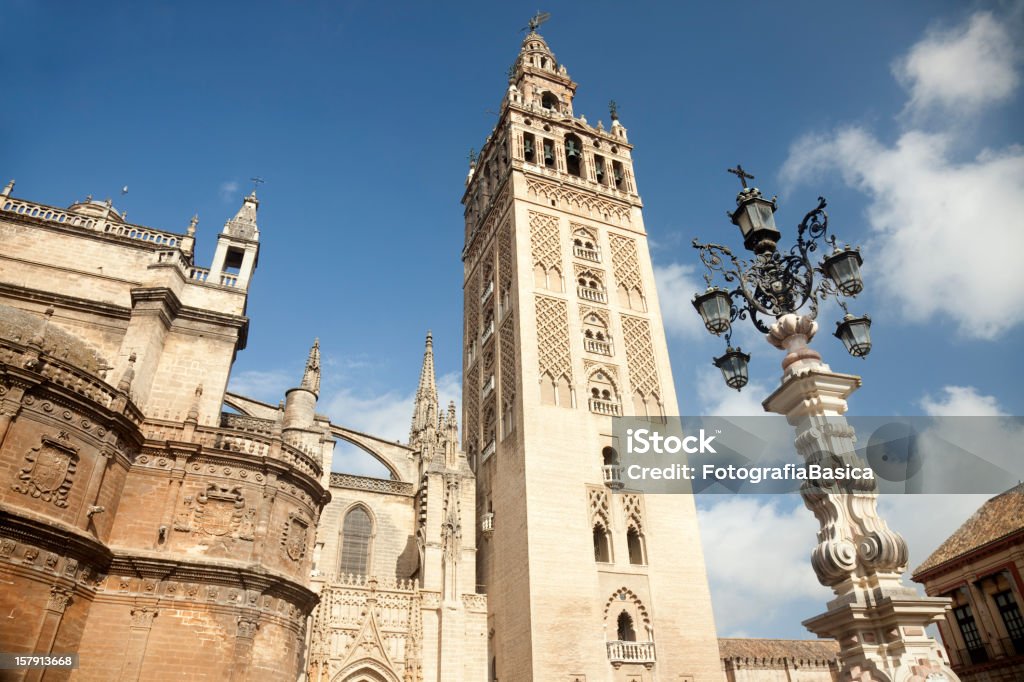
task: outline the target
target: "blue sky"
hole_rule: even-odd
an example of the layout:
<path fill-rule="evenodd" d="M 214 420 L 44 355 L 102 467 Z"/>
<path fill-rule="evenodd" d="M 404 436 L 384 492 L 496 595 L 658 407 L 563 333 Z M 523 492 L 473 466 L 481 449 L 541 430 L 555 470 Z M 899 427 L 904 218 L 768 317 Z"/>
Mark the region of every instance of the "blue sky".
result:
<path fill-rule="evenodd" d="M 532 4 L 315 2 L 247 3 L 66 3 L 7 0 L 0 15 L 0 49 L 6 105 L 0 111 L 0 174 L 17 179 L 16 196 L 61 206 L 86 196 L 113 197 L 130 221 L 183 232 L 193 212 L 200 213 L 198 264 L 209 264 L 216 233 L 237 208 L 251 176 L 261 176 L 261 259 L 251 288 L 249 345 L 236 362 L 232 386 L 271 401 L 297 381 L 312 337 L 320 336 L 325 368 L 322 408 L 338 422 L 397 438 L 406 436 L 425 330 L 433 328 L 442 393 L 457 399 L 460 381 L 462 193 L 469 147 L 479 148 L 491 128 Z M 851 310 L 872 314 L 875 346 L 867 362 L 854 361 L 832 337 L 829 311 L 816 344 L 834 369 L 864 375 L 864 386 L 850 401 L 854 414 L 1023 414 L 1021 351 L 1024 347 L 1024 159 L 1020 3 L 907 2 L 899 3 L 621 3 L 601 2 L 545 4 L 553 16 L 541 31 L 579 86 L 574 111 L 608 124 L 607 101 L 614 98 L 630 135 L 668 332 L 677 388 L 683 413 L 749 413 L 778 380 L 780 355 L 749 331 L 737 339 L 753 355 L 750 388 L 739 394 L 726 389 L 708 361 L 723 345 L 703 332 L 688 302 L 701 279 L 691 238 L 737 243 L 727 219 L 738 185 L 724 170 L 740 161 L 767 195 L 779 194 L 778 223 L 789 234 L 820 193 L 828 197 L 831 226 L 843 240 L 864 245 L 867 289 Z M 748 500 L 702 505 L 702 523 L 721 634 L 804 636 L 798 621 L 816 613 L 824 598 L 805 562 L 817 524 L 791 500 Z M 938 500 L 886 500 L 891 525 L 909 535 L 914 566 L 979 503 L 962 496 Z M 771 566 L 794 578 L 780 598 L 732 571 L 739 562 Z M 755 521 L 777 533 L 743 533 Z"/>

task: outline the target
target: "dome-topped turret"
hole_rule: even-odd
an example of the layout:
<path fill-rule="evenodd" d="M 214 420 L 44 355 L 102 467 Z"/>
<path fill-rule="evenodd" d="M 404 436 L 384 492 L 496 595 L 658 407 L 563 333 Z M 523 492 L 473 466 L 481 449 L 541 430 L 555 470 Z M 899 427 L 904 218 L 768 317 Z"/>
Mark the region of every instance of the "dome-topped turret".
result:
<path fill-rule="evenodd" d="M 95 218 L 101 221 L 106 221 L 125 224 L 124 216 L 114 208 L 110 199 L 102 201 L 93 199 L 90 194 L 84 201 L 77 202 L 68 207 L 68 211 L 79 214 Z"/>

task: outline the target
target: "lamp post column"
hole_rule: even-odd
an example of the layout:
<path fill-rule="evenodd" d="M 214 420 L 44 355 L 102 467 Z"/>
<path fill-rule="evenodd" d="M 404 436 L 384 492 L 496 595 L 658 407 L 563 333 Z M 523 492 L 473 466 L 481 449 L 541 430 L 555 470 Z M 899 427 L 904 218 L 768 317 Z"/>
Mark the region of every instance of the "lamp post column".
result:
<path fill-rule="evenodd" d="M 903 585 L 900 578 L 907 568 L 908 554 L 906 542 L 877 513 L 877 490 L 873 480 L 806 481 L 800 490 L 805 503 L 819 521 L 818 544 L 812 552 L 812 565 L 819 581 L 835 592 L 827 611 L 802 623 L 815 635 L 838 640 L 842 682 L 911 682 L 960 680 L 950 668 L 939 645 L 925 631 L 926 626 L 941 620 L 950 603 L 949 599 L 918 596 L 916 590 Z M 782 384 L 762 403 L 766 410 L 785 416 L 796 432 L 795 447 L 806 463 L 829 467 L 865 467 L 854 449 L 855 433 L 846 420 L 847 398 L 861 385 L 860 377 L 833 372 L 817 352 L 808 345 L 819 327 L 812 317 L 790 313 L 780 316 L 771 327 L 766 339 L 774 346 L 784 351 Z"/>

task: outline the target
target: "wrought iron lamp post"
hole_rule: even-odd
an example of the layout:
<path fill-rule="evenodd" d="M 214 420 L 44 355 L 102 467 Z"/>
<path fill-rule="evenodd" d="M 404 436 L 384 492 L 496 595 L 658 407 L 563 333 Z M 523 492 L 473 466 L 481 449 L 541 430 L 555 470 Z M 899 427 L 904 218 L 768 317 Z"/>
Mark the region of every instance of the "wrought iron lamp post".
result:
<path fill-rule="evenodd" d="M 856 317 L 848 313 L 843 297 L 854 297 L 864 289 L 859 265 L 863 262 L 858 249 L 838 245 L 836 237 L 829 234 L 825 199 L 820 197 L 817 207 L 807 213 L 797 228 L 797 240 L 788 252 L 780 252 L 777 245 L 781 235 L 775 224 L 776 200 L 766 201 L 756 187 L 748 187 L 746 181 L 754 178 L 739 166 L 728 171 L 737 175 L 744 186 L 737 196 L 737 210 L 727 214 L 733 224 L 739 227 L 746 247 L 754 256 L 749 259 L 740 258 L 725 245 L 701 243 L 695 238 L 693 244 L 709 272 L 705 276 L 708 286 L 706 291 L 695 296 L 692 302 L 710 334 L 726 336 L 727 352 L 713 361 L 730 387 L 740 390 L 747 384 L 749 355 L 731 347 L 732 325 L 737 319 L 749 319 L 760 332 L 769 334 L 771 325 L 767 320 L 806 310 L 803 316 L 811 320 L 817 317 L 820 302 L 835 297 L 846 314 L 837 325 L 836 335 L 852 355 L 863 358 L 871 349 L 869 316 Z M 819 261 L 815 258 L 820 242 L 831 246 L 831 252 Z M 732 289 L 712 286 L 713 274 L 718 274 Z"/>
<path fill-rule="evenodd" d="M 775 225 L 776 200 L 766 201 L 757 188 L 746 186 L 751 176 L 739 166 L 728 171 L 737 175 L 743 186 L 730 219 L 740 230 L 752 258 L 740 259 L 726 245 L 693 243 L 708 270 L 706 290 L 692 300 L 709 333 L 726 336 L 727 352 L 713 361 L 730 387 L 740 389 L 746 384 L 749 356 L 730 344 L 734 321 L 748 318 L 773 346 L 786 351 L 780 386 L 762 403 L 766 411 L 784 415 L 796 431 L 795 447 L 806 463 L 828 468 L 866 466 L 854 449 L 855 433 L 844 417 L 848 398 L 860 385 L 860 377 L 833 372 L 809 343 L 816 333 L 819 304 L 833 296 L 846 313 L 834 332 L 851 355 L 864 358 L 871 350 L 869 317 L 850 315 L 843 300 L 863 291 L 860 252 L 830 237 L 824 198 L 798 225 L 796 242 L 786 253 L 778 250 L 781 234 Z M 801 486 L 801 497 L 819 521 L 818 543 L 811 553 L 811 563 L 819 581 L 836 593 L 826 612 L 803 622 L 814 634 L 839 640 L 842 682 L 906 682 L 958 680 L 937 644 L 924 629 L 941 619 L 951 600 L 921 596 L 900 582 L 908 561 L 907 542 L 878 516 L 875 480 L 862 479 L 849 481 L 807 480 Z M 819 243 L 831 246 L 830 252 L 818 260 Z M 725 280 L 725 289 L 711 285 L 715 274 Z"/>

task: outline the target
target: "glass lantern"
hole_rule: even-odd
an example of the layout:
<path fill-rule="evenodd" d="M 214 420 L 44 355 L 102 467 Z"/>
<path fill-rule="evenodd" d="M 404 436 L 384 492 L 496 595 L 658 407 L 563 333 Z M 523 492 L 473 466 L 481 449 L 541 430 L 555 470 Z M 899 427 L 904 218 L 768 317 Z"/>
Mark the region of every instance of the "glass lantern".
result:
<path fill-rule="evenodd" d="M 713 364 L 721 370 L 726 385 L 739 391 L 748 383 L 748 367 L 750 356 L 742 352 L 740 348 L 728 347 L 725 354 L 713 360 Z"/>
<path fill-rule="evenodd" d="M 855 296 L 863 290 L 863 282 L 859 266 L 863 263 L 859 250 L 847 247 L 841 250 L 837 249 L 823 261 L 823 269 L 841 293 L 847 296 Z"/>
<path fill-rule="evenodd" d="M 695 295 L 692 300 L 692 304 L 700 315 L 708 331 L 713 334 L 719 335 L 729 330 L 731 322 L 731 299 L 727 291 L 717 287 L 710 287 L 702 294 Z"/>
<path fill-rule="evenodd" d="M 867 356 L 871 349 L 870 326 L 872 320 L 866 315 L 857 318 L 847 312 L 842 321 L 837 323 L 837 328 L 834 335 L 841 340 L 851 356 L 863 358 Z"/>
<path fill-rule="evenodd" d="M 774 201 L 765 200 L 756 188 L 747 188 L 741 192 L 737 198 L 739 206 L 730 216 L 732 222 L 740 228 L 746 248 L 756 253 L 775 250 L 776 244 L 782 235 L 775 226 L 774 213 L 776 209 L 776 205 Z"/>

